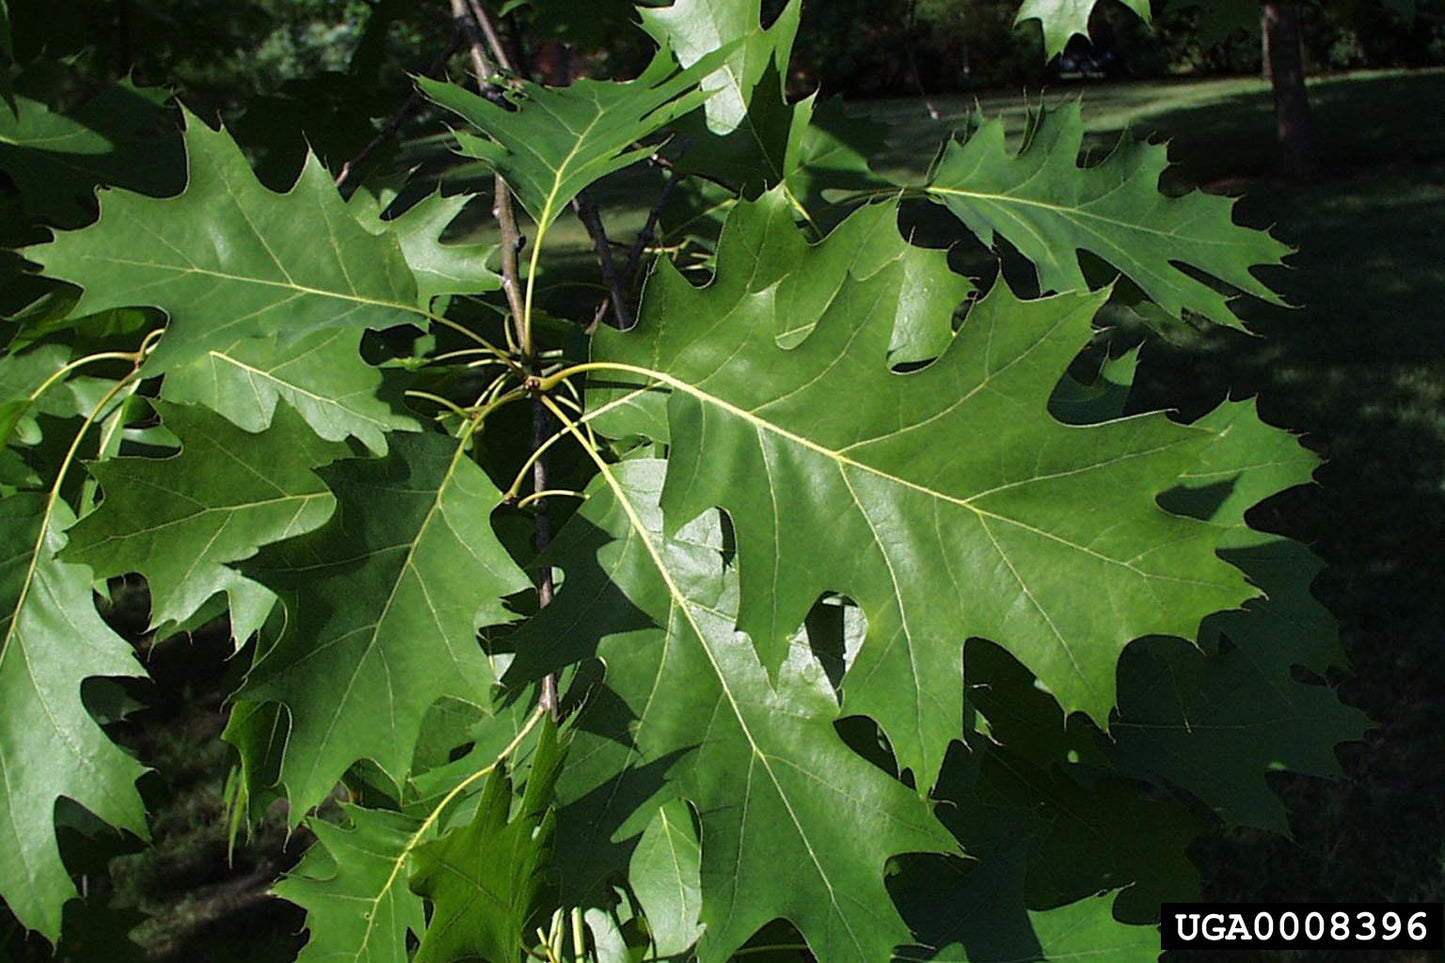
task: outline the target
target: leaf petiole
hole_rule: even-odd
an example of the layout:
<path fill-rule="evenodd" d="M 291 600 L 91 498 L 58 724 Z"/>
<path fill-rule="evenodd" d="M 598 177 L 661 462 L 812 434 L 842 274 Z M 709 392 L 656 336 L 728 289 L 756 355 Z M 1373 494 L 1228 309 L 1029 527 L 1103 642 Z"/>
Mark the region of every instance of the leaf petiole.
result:
<path fill-rule="evenodd" d="M 520 509 L 537 500 L 551 496 L 560 496 L 575 497 L 584 500 L 588 497 L 586 493 L 570 489 L 546 489 L 539 491 L 532 492 L 518 501 L 515 507 Z"/>

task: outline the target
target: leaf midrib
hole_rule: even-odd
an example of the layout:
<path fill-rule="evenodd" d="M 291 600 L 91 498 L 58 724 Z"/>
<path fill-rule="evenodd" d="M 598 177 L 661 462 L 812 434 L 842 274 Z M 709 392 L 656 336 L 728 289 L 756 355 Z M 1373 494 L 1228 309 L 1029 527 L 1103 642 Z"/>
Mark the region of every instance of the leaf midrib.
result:
<path fill-rule="evenodd" d="M 702 648 L 754 757 L 759 761 L 769 777 L 811 859 L 819 877 L 826 887 L 837 917 L 847 929 L 855 947 L 861 952 L 863 948 L 839 902 L 831 879 L 818 859 L 816 852 L 777 775 L 773 770 L 769 756 L 763 752 L 749 727 L 741 705 L 736 697 L 707 637 L 692 612 L 692 602 L 682 591 L 672 576 L 639 513 L 607 464 L 598 457 L 596 464 L 614 493 L 667 588 L 672 601 L 670 611 L 682 613 Z"/>
<path fill-rule="evenodd" d="M 81 259 L 103 263 L 169 271 L 179 274 L 196 274 L 221 280 L 278 288 L 303 294 L 323 297 L 365 305 L 390 309 L 426 317 L 432 316 L 418 306 L 366 297 L 355 292 L 334 291 L 313 287 L 295 282 L 284 282 L 251 276 L 235 274 L 197 266 L 182 266 L 160 262 L 147 262 L 81 252 L 77 256 Z"/>
<path fill-rule="evenodd" d="M 837 463 L 841 469 L 851 468 L 936 499 L 965 508 L 975 513 L 981 521 L 991 519 L 1032 533 L 1109 564 L 1122 567 L 1144 578 L 1161 580 L 1165 577 L 1138 569 L 1134 559 L 1117 559 L 1026 522 L 990 511 L 973 503 L 976 499 L 1003 489 L 1045 480 L 1048 476 L 1026 479 L 964 498 L 959 498 L 892 474 L 877 467 L 856 460 L 759 417 L 752 411 L 739 407 L 688 382 L 666 373 L 629 365 L 602 362 L 598 365 L 646 375 L 684 392 L 704 403 L 713 405 L 759 429 L 764 429 L 775 435 Z M 1166 448 L 1135 453 L 1125 457 L 1144 456 Z M 1101 468 L 1110 462 L 1078 469 L 1083 471 Z M 973 392 L 980 390 L 989 382 L 987 378 Z M 1194 581 L 1181 579 L 1167 579 L 1171 581 Z"/>
<path fill-rule="evenodd" d="M 1072 215 L 1078 218 L 1097 221 L 1109 226 L 1143 234 L 1172 239 L 1183 237 L 1176 228 L 1166 231 L 1140 223 L 1122 220 L 1094 212 L 1084 207 L 1066 206 L 1005 193 L 978 191 L 929 185 L 923 189 L 925 193 L 962 197 L 991 202 L 1001 205 L 1014 204 L 1044 209 L 1064 217 Z M 1191 244 L 1210 245 L 1226 248 L 1233 248 L 1237 246 L 1234 242 L 1195 237 L 1186 237 Z"/>

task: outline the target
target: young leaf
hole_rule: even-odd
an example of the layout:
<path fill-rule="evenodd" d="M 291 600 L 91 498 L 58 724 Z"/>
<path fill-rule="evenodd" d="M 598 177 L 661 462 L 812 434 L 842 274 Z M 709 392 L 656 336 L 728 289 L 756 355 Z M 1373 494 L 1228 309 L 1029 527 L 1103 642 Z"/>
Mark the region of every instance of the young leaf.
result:
<path fill-rule="evenodd" d="M 476 639 L 476 627 L 510 621 L 500 597 L 530 588 L 531 583 L 505 552 L 491 528 L 490 515 L 501 494 L 455 440 L 432 433 L 394 437 L 386 459 L 344 459 L 317 471 L 336 497 L 336 511 L 322 529 L 267 548 L 241 568 L 281 597 L 288 613 L 284 630 L 251 671 L 238 697 L 249 701 L 279 701 L 290 711 L 291 729 L 282 768 L 293 824 L 328 794 L 353 761 L 369 758 L 396 783 L 406 774 L 427 708 L 444 696 L 486 705 L 495 676 Z"/>
<path fill-rule="evenodd" d="M 721 524 L 716 512 L 707 512 L 675 537 L 664 536 L 658 498 L 663 464 L 639 459 L 602 469 L 588 500 L 554 543 L 555 558 L 567 560 L 567 580 L 555 601 L 518 638 L 518 678 L 543 670 L 547 660 L 572 660 L 594 651 L 608 666 L 604 691 L 589 695 L 570 763 L 559 784 L 559 843 L 569 855 L 569 874 L 600 864 L 589 849 L 607 858 L 623 857 L 630 825 L 639 833 L 662 802 L 679 795 L 690 800 L 702 819 L 701 922 L 705 929 L 696 953 L 703 963 L 725 960 L 759 928 L 778 916 L 794 922 L 819 960 L 885 960 L 893 946 L 909 938 L 883 886 L 883 863 L 897 853 L 954 848 L 919 796 L 847 748 L 833 727 L 839 708 L 828 680 L 810 654 L 799 649 L 771 684 L 749 641 L 735 630 L 737 582 L 723 565 Z M 666 773 L 650 794 L 635 791 Z"/>
<path fill-rule="evenodd" d="M 788 212 L 774 194 L 755 204 L 740 204 L 731 216 L 743 225 L 722 239 L 716 281 L 699 291 L 664 261 L 650 280 L 634 332 L 598 331 L 593 357 L 623 370 L 601 377 L 641 390 L 652 380 L 672 390 L 667 415 L 672 451 L 663 502 L 670 530 L 713 505 L 728 510 L 737 531 L 741 629 L 751 635 L 768 667 L 777 667 L 787 640 L 823 591 L 840 592 L 860 603 L 870 631 L 844 686 L 847 709 L 879 720 L 902 764 L 928 786 L 962 721 L 961 644 L 971 635 L 993 639 L 1030 667 L 1065 707 L 1106 723 L 1114 703 L 1116 657 L 1130 640 L 1150 633 L 1193 637 L 1205 615 L 1235 607 L 1254 594 L 1237 571 L 1214 556 L 1222 529 L 1164 513 L 1154 502 L 1210 440 L 1207 432 L 1180 426 L 1159 413 L 1084 428 L 1061 425 L 1046 411 L 1049 393 L 1091 335 L 1090 321 L 1105 296 L 1075 294 L 1022 303 L 1001 283 L 972 312 L 942 358 L 920 372 L 898 376 L 886 364 L 906 273 L 898 262 L 811 300 L 806 274 L 787 304 L 782 285 L 754 291 L 746 280 L 766 270 L 768 252 L 749 242 Z M 816 328 L 791 352 L 777 347 L 782 318 Z"/>
<path fill-rule="evenodd" d="M 367 363 L 360 354 L 362 332 L 354 330 L 316 332 L 298 339 L 282 340 L 276 336 L 243 339 L 211 348 L 199 359 L 172 369 L 163 381 L 162 396 L 170 400 L 203 404 L 249 432 L 260 432 L 270 425 L 279 400 L 298 411 L 314 432 L 329 441 L 341 441 L 353 436 L 378 455 L 386 454 L 388 432 L 421 430 L 419 423 L 405 410 L 397 387 L 387 373 Z"/>
<path fill-rule="evenodd" d="M 1223 294 L 1179 268 L 1180 263 L 1275 305 L 1283 302 L 1250 272 L 1255 267 L 1278 264 L 1290 249 L 1265 233 L 1235 225 L 1231 215 L 1233 200 L 1196 191 L 1176 198 L 1160 193 L 1158 179 L 1168 164 L 1166 147 L 1124 138 L 1105 160 L 1091 167 L 1078 167 L 1084 132 L 1079 100 L 1054 111 L 1041 111 L 1020 151 L 1009 154 L 1002 120 L 984 121 L 964 143 L 949 141 L 926 189 L 930 197 L 949 208 L 988 246 L 1001 234 L 1035 265 L 1043 289 L 1063 292 L 1087 287 L 1076 252 L 1088 250 L 1127 276 L 1171 317 L 1192 311 L 1222 325 L 1243 329 Z"/>
<path fill-rule="evenodd" d="M 407 933 L 421 934 L 426 931 L 423 900 L 407 889 L 405 863 L 420 821 L 401 814 L 347 805 L 342 807 L 351 825 L 347 829 L 315 818 L 307 823 L 318 838 L 299 864 L 272 889 L 275 894 L 306 909 L 309 938 L 296 963 L 328 963 L 345 959 L 354 963 L 408 963 Z"/>
<path fill-rule="evenodd" d="M 7 546 L 0 560 L 0 781 L 0 837 L 7 855 L 0 863 L 0 895 L 23 926 L 40 932 L 54 944 L 60 937 L 63 904 L 79 895 L 61 859 L 54 824 L 55 803 L 62 797 L 75 801 L 106 823 L 146 838 L 145 807 L 134 784 L 145 768 L 111 742 L 81 702 L 82 681 L 95 676 L 143 677 L 128 645 L 99 618 L 93 602 L 89 571 L 55 558 L 66 540 L 61 533 L 74 517 L 63 501 L 49 506 L 46 494 L 16 494 L 0 501 L 0 542 Z"/>
<path fill-rule="evenodd" d="M 259 547 L 316 529 L 332 514 L 333 497 L 312 470 L 349 454 L 345 445 L 320 440 L 288 406 L 278 410 L 269 430 L 256 434 L 246 432 L 204 408 L 153 402 L 165 425 L 181 442 L 181 452 L 169 458 L 115 458 L 91 464 L 90 472 L 104 488 L 105 500 L 70 531 L 66 559 L 90 566 L 99 578 L 136 572 L 146 576 L 152 601 L 151 626 L 184 623 L 212 596 L 224 592 L 230 596 L 233 636 L 241 643 L 259 628 L 272 604 L 271 594 L 227 565 L 253 555 Z"/>
<path fill-rule="evenodd" d="M 528 83 L 507 95 L 516 110 L 510 110 L 453 84 L 420 78 L 417 84 L 436 103 L 460 116 L 486 137 L 458 131 L 460 150 L 503 175 L 537 225 L 539 234 L 545 231 L 583 189 L 603 177 L 645 159 L 652 148 L 633 146 L 700 104 L 708 94 L 696 89 L 698 80 L 722 61 L 722 53 L 713 53 L 687 69 L 679 69 L 670 51 L 661 49 L 638 79 L 623 83 L 581 79 L 566 88 L 550 88 Z"/>
<path fill-rule="evenodd" d="M 518 810 L 512 814 L 513 785 L 500 764 L 489 775 L 471 820 L 417 849 L 411 888 L 432 902 L 434 911 L 415 957 L 415 963 L 446 963 L 462 959 L 512 960 L 528 942 L 528 926 L 534 919 L 544 881 L 543 874 L 551 862 L 554 821 L 553 795 L 565 753 L 553 725 L 544 728 L 527 774 L 527 781 Z"/>
<path fill-rule="evenodd" d="M 351 216 L 324 167 L 310 157 L 291 193 L 279 195 L 261 186 L 231 137 L 188 115 L 185 136 L 189 175 L 185 193 L 161 200 L 118 190 L 104 196 L 100 221 L 84 230 L 59 234 L 53 243 L 26 249 L 25 256 L 43 265 L 47 273 L 85 288 L 75 312 L 87 314 L 122 306 L 152 306 L 167 312 L 168 328 L 147 364 L 155 374 L 247 337 L 277 334 L 289 340 L 327 328 L 383 328 L 416 318 L 417 286 L 396 238 L 367 231 Z"/>

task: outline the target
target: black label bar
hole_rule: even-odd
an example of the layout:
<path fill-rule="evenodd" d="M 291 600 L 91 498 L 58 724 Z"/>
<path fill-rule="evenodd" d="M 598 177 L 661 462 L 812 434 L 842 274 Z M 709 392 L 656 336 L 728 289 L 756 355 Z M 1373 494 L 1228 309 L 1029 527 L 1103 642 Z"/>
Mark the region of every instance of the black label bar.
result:
<path fill-rule="evenodd" d="M 1445 903 L 1308 903 L 1286 904 L 1242 903 L 1164 903 L 1161 908 L 1161 949 L 1257 950 L 1262 949 L 1371 949 L 1390 948 L 1436 950 L 1445 949 Z"/>

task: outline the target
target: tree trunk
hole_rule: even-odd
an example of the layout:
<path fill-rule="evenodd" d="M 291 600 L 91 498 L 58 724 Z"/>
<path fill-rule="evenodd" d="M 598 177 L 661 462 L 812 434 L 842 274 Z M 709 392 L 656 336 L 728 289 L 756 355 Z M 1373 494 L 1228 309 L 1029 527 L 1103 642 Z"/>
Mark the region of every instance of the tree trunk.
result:
<path fill-rule="evenodd" d="M 1262 28 L 1265 58 L 1265 72 L 1271 83 L 1275 103 L 1281 172 L 1288 177 L 1303 178 L 1314 172 L 1314 128 L 1306 89 L 1304 56 L 1297 4 L 1291 0 L 1265 0 L 1262 4 Z"/>

